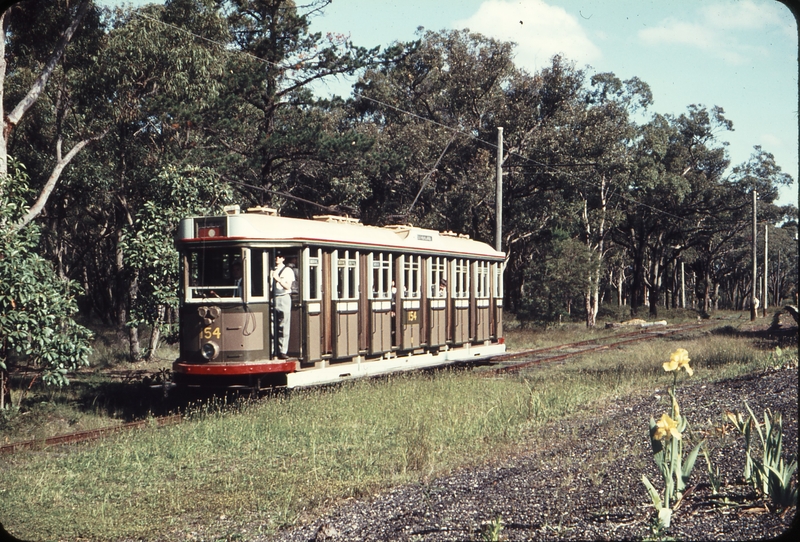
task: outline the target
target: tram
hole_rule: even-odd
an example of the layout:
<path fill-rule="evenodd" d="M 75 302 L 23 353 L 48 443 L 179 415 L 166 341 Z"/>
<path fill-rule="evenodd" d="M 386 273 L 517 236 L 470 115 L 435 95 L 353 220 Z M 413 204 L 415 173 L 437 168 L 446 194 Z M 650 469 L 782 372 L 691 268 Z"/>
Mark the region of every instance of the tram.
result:
<path fill-rule="evenodd" d="M 237 206 L 227 206 L 223 216 L 192 217 L 181 220 L 176 240 L 181 262 L 180 315 L 180 357 L 173 363 L 173 381 L 180 386 L 263 388 L 272 386 L 295 387 L 338 382 L 348 379 L 488 358 L 505 352 L 503 333 L 503 280 L 504 254 L 467 236 L 404 225 L 380 227 L 363 225 L 355 219 L 325 215 L 307 219 L 280 217 L 273 209 L 258 207 L 243 211 Z M 269 277 L 279 253 L 294 271 L 288 327 L 288 357 L 279 353 L 278 340 L 284 328 L 275 307 L 275 282 Z"/>

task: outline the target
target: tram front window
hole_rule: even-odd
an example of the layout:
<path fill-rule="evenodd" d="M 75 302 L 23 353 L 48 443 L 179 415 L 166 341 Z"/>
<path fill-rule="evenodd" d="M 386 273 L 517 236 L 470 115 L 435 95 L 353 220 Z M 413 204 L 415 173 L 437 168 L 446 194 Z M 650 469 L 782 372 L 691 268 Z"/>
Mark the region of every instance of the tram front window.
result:
<path fill-rule="evenodd" d="M 240 298 L 242 294 L 242 254 L 240 249 L 210 249 L 206 248 L 187 252 L 188 277 L 187 300 L 202 300 L 212 298 Z"/>

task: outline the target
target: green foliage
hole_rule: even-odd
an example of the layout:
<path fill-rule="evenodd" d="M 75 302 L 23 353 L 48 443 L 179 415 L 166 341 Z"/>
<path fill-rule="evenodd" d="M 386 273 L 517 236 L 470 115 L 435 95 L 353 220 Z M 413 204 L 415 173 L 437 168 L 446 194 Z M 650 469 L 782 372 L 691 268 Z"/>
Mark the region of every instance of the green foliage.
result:
<path fill-rule="evenodd" d="M 746 402 L 744 403 L 750 417 L 745 417 L 740 413 L 727 412 L 727 417 L 740 432 L 744 435 L 746 443 L 746 454 L 744 472 L 744 479 L 763 495 L 768 495 L 774 504 L 783 509 L 796 504 L 798 493 L 796 486 L 792 482 L 792 477 L 797 468 L 797 461 L 786 464 L 782 456 L 783 446 L 783 428 L 782 417 L 780 413 L 772 413 L 768 408 L 764 413 L 764 421 L 763 428 Z M 753 427 L 762 443 L 761 457 L 753 457 L 751 447 L 752 443 Z"/>
<path fill-rule="evenodd" d="M 163 326 L 163 308 L 178 309 L 179 262 L 173 239 L 181 218 L 194 215 L 220 214 L 224 205 L 231 202 L 232 194 L 227 184 L 219 180 L 214 173 L 206 169 L 189 167 L 179 170 L 174 167 L 167 167 L 147 185 L 148 200 L 137 214 L 132 225 L 127 230 L 120 247 L 127 253 L 126 266 L 139 279 L 140 287 L 131 310 L 130 327 L 145 324 L 152 326 Z"/>
<path fill-rule="evenodd" d="M 501 515 L 498 516 L 485 525 L 481 532 L 481 540 L 484 542 L 498 542 L 502 540 L 502 534 L 505 524 Z"/>
<path fill-rule="evenodd" d="M 51 264 L 35 252 L 39 239 L 39 228 L 32 224 L 18 231 L 14 226 L 27 209 L 28 179 L 24 168 L 10 160 L 10 174 L 0 178 L 0 369 L 5 371 L 12 366 L 25 364 L 41 371 L 42 380 L 48 384 L 62 385 L 70 383 L 66 373 L 89 363 L 91 333 L 72 319 L 77 312 L 76 295 L 79 289 L 75 283 L 58 277 Z"/>

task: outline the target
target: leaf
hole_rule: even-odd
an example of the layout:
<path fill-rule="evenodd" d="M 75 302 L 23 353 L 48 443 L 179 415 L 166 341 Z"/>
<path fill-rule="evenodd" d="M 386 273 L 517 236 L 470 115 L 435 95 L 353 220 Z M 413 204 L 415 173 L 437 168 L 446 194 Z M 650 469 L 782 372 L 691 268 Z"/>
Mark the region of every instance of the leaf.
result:
<path fill-rule="evenodd" d="M 688 483 L 691 473 L 693 469 L 699 452 L 701 448 L 704 445 L 705 439 L 698 444 L 694 447 L 687 457 L 682 467 L 682 476 L 684 484 Z"/>
<path fill-rule="evenodd" d="M 662 501 L 660 496 L 655 488 L 649 480 L 646 475 L 642 475 L 642 481 L 646 488 L 649 494 L 655 508 L 658 510 L 662 509 Z"/>

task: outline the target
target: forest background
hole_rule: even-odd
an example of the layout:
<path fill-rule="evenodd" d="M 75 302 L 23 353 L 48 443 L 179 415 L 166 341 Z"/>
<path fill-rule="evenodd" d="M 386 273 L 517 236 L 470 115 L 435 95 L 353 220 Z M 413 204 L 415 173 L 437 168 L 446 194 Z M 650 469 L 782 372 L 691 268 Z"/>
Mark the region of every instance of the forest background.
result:
<path fill-rule="evenodd" d="M 724 136 L 734 127 L 721 106 L 691 105 L 680 115 L 655 113 L 651 89 L 644 80 L 582 70 L 569 58 L 557 54 L 532 73 L 514 65 L 514 44 L 462 30 L 420 31 L 416 39 L 368 49 L 351 42 L 349 36 L 311 32 L 310 20 L 331 2 L 316 0 L 300 5 L 287 0 L 173 0 L 131 9 L 106 10 L 91 0 L 21 0 L 2 14 L 0 77 L 4 125 L 0 142 L 0 371 L 23 367 L 39 371 L 46 382 L 64 384 L 69 371 L 88 362 L 92 327 L 115 327 L 126 331 L 132 360 L 154 355 L 160 342 L 175 337 L 178 260 L 171 241 L 178 221 L 186 215 L 220 212 L 224 204 L 276 207 L 284 217 L 345 213 L 373 226 L 401 222 L 462 233 L 493 244 L 497 127 L 505 128 L 503 248 L 507 253 L 505 305 L 519 320 L 545 323 L 572 317 L 594 327 L 602 306 L 627 306 L 629 314 L 656 317 L 660 307 L 692 306 L 703 316 L 721 308 L 744 310 L 754 294 L 764 299 L 764 276 L 770 305 L 797 301 L 797 206 L 777 204 L 778 190 L 793 183 L 768 150 L 757 145 L 747 161 L 731 165 Z M 351 96 L 321 98 L 312 90 L 320 81 L 337 76 L 357 77 Z M 764 255 L 764 232 L 768 233 L 768 269 L 758 257 L 760 279 L 752 289 L 753 191 L 758 197 L 758 255 Z M 145 346 L 138 334 L 149 331 Z"/>

